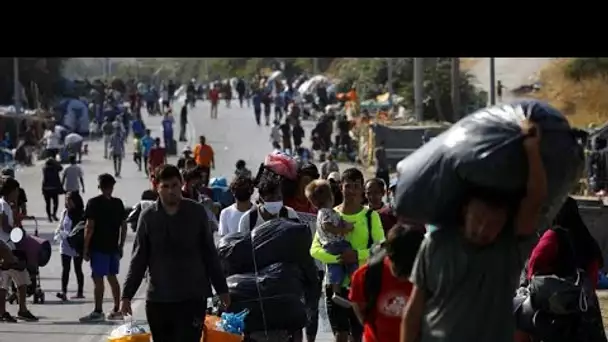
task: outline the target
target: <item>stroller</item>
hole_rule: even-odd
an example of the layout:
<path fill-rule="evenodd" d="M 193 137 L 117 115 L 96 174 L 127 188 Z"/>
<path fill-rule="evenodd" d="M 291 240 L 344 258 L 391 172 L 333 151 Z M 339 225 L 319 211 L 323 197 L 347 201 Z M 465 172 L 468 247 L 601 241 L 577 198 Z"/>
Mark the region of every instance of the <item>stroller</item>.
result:
<path fill-rule="evenodd" d="M 30 284 L 27 288 L 27 297 L 33 297 L 33 304 L 44 304 L 45 300 L 45 294 L 41 287 L 40 274 L 39 269 L 44 266 L 49 262 L 51 254 L 51 246 L 49 242 L 45 240 L 43 241 L 39 238 L 38 223 L 35 217 L 26 217 L 23 219 L 32 220 L 36 226 L 33 234 L 33 238 L 26 238 L 17 244 L 17 248 L 14 252 L 16 257 L 21 261 L 25 262 L 30 278 Z M 11 305 L 17 301 L 17 288 L 13 282 L 7 300 Z"/>

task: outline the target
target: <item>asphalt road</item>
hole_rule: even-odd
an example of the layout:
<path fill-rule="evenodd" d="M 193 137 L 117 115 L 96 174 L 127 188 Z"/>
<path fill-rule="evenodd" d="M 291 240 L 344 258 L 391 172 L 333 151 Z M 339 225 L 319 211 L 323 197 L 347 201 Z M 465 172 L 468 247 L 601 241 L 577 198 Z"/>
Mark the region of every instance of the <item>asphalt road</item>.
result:
<path fill-rule="evenodd" d="M 93 310 L 92 297 L 92 282 L 85 276 L 85 299 L 62 302 L 55 297 L 60 288 L 61 269 L 58 246 L 54 245 L 53 255 L 48 265 L 41 269 L 41 285 L 46 294 L 45 304 L 29 304 L 31 311 L 40 318 L 40 322 L 32 323 L 0 324 L 0 341 L 39 342 L 42 338 L 46 342 L 72 341 L 77 342 L 90 342 L 107 341 L 106 336 L 118 322 L 107 322 L 91 324 L 81 324 L 78 319 Z M 199 135 L 205 135 L 215 151 L 217 167 L 211 174 L 231 176 L 237 159 L 244 159 L 253 172 L 257 171 L 257 167 L 267 153 L 271 150 L 269 140 L 270 128 L 265 126 L 256 126 L 252 109 L 241 109 L 234 100 L 232 108 L 226 108 L 224 103 L 220 104 L 218 120 L 210 120 L 208 102 L 198 102 L 196 108 L 190 111 L 190 125 L 188 134 L 191 146 L 197 141 Z M 18 169 L 16 176 L 27 192 L 29 201 L 28 206 L 30 213 L 38 217 L 39 228 L 42 236 L 52 240 L 52 233 L 56 226 L 46 221 L 43 201 L 40 190 L 41 185 L 41 166 Z M 127 156 L 124 161 L 122 176 L 118 181 L 114 192 L 115 196 L 122 198 L 126 205 L 131 205 L 138 201 L 141 193 L 149 184 L 143 173 L 138 171 L 130 156 L 131 145 L 128 145 Z M 111 162 L 103 159 L 103 148 L 101 142 L 89 142 L 90 154 L 84 157 L 82 167 L 85 173 L 86 199 L 98 195 L 96 176 L 104 172 L 113 173 Z M 133 305 L 135 320 L 145 323 L 145 314 L 142 309 L 146 285 L 143 284 L 134 301 Z M 320 325 L 320 333 L 317 340 L 323 342 L 331 340 L 328 323 L 323 309 Z M 121 267 L 120 280 L 122 284 L 130 256 L 130 247 L 133 234 L 129 231 L 129 239 Z M 145 117 L 146 123 L 156 135 L 160 135 L 160 117 Z M 111 295 L 106 287 L 104 311 L 112 310 Z M 70 291 L 75 291 L 75 278 L 72 274 L 70 281 Z M 8 311 L 15 314 L 17 310 L 16 305 L 8 305 Z M 26 222 L 26 230 L 33 230 L 34 226 L 33 222 Z M 308 133 L 313 123 L 305 123 Z M 84 268 L 86 274 L 90 273 L 87 263 Z M 176 105 L 173 112 L 178 113 L 180 108 Z M 185 145 L 180 143 L 179 150 Z"/>

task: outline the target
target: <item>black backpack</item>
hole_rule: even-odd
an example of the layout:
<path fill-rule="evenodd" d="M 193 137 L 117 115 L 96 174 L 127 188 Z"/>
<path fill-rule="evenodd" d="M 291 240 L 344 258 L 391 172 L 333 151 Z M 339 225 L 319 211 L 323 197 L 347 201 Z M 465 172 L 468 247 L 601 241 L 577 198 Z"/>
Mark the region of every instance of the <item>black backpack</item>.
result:
<path fill-rule="evenodd" d="M 83 255 L 84 244 L 85 221 L 81 221 L 74 226 L 70 232 L 67 238 L 68 243 L 79 255 Z"/>
<path fill-rule="evenodd" d="M 370 243 L 370 256 L 368 260 L 368 267 L 365 274 L 364 285 L 364 292 L 367 300 L 364 310 L 364 315 L 366 322 L 370 318 L 373 311 L 377 304 L 377 300 L 381 290 L 384 259 L 387 254 L 384 243 L 374 245 Z M 419 247 L 424 237 L 424 232 L 416 228 L 416 226 L 411 226 L 411 232 L 420 233 L 420 236 L 416 237 L 416 240 L 411 240 Z M 413 268 L 414 261 L 417 255 L 417 250 L 412 256 L 411 264 Z M 371 219 L 370 221 L 370 242 L 371 240 Z"/>

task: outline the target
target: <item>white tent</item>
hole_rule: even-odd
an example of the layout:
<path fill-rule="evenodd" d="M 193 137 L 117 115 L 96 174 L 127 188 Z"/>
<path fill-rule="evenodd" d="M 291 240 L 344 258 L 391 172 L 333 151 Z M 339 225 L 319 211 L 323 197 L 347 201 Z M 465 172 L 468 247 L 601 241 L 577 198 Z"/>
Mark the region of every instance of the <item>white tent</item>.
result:
<path fill-rule="evenodd" d="M 298 88 L 298 92 L 301 94 L 311 93 L 312 92 L 316 89 L 319 84 L 324 83 L 328 84 L 329 80 L 326 76 L 322 75 L 316 75 L 311 78 L 305 82 Z"/>

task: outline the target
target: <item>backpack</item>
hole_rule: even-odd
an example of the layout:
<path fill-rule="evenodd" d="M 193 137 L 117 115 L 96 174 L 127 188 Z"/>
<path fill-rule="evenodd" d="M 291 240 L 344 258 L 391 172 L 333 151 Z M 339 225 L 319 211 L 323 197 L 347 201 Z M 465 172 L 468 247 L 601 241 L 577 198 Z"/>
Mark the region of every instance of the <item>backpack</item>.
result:
<path fill-rule="evenodd" d="M 257 221 L 259 213 L 258 211 L 258 207 L 254 206 L 251 211 L 250 214 L 249 218 L 250 224 L 250 231 L 253 231 L 256 226 Z M 278 217 L 280 218 L 284 218 L 292 221 L 299 222 L 299 219 L 293 219 L 289 218 L 288 213 L 288 209 L 287 211 L 286 207 L 282 207 L 279 213 Z"/>
<path fill-rule="evenodd" d="M 370 256 L 368 260 L 368 266 L 364 280 L 364 292 L 367 299 L 366 305 L 364 309 L 364 317 L 367 322 L 377 304 L 377 300 L 381 290 L 382 282 L 382 274 L 384 267 L 384 258 L 388 255 L 383 242 L 375 245 L 370 244 Z M 421 234 L 416 236 L 412 236 L 413 241 L 419 247 L 422 242 L 425 233 L 414 226 L 411 226 L 410 231 L 416 234 Z M 413 253 L 412 268 L 417 254 L 417 250 Z M 371 218 L 370 220 L 370 242 L 371 240 Z"/>
<path fill-rule="evenodd" d="M 84 248 L 84 239 L 85 225 L 85 221 L 81 221 L 74 226 L 66 239 L 69 245 L 80 255 L 82 255 Z"/>

